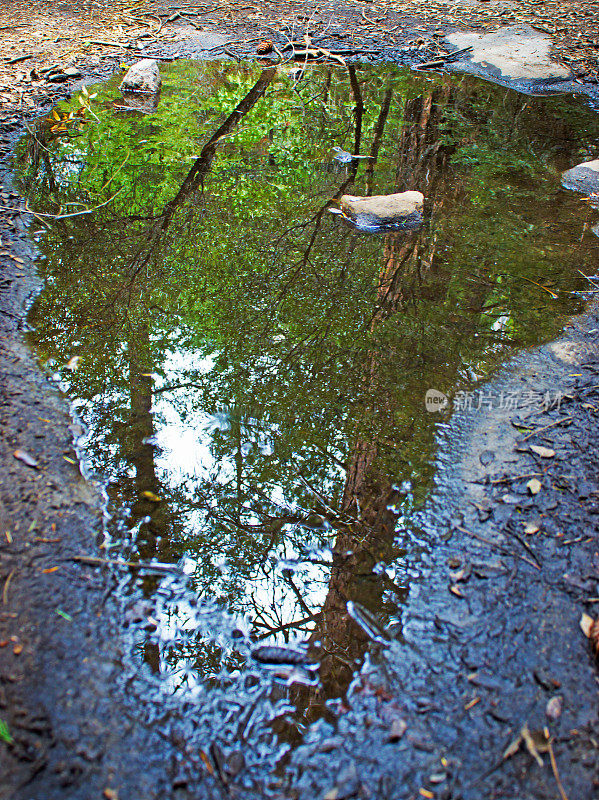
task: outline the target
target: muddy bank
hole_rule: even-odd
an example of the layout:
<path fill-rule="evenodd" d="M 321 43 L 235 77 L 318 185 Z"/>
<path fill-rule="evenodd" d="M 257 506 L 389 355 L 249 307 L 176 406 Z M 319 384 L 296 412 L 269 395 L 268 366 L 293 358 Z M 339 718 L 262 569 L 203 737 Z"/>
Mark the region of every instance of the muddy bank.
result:
<path fill-rule="evenodd" d="M 23 341 L 25 311 L 38 288 L 24 225 L 8 223 L 4 214 L 1 234 L 3 247 L 0 323 L 0 556 L 3 588 L 0 615 L 0 716 L 7 725 L 13 742 L 0 748 L 1 797 L 101 797 L 103 792 L 117 786 L 124 796 L 163 796 L 171 773 L 176 773 L 176 758 L 157 733 L 135 723 L 134 710 L 128 707 L 120 660 L 118 619 L 109 601 L 112 584 L 108 577 L 73 562 L 71 557 L 96 551 L 102 537 L 101 490 L 81 477 L 73 444 L 73 426 L 65 403 L 40 369 Z M 15 451 L 26 453 L 29 464 L 14 457 Z M 10 189 L 10 179 L 4 171 L 3 191 Z"/>

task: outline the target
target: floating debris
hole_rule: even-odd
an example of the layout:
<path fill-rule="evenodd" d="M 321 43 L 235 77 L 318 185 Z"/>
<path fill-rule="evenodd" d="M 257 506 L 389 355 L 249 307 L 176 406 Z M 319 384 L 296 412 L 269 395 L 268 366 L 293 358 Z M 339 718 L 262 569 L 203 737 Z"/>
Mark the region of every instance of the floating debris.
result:
<path fill-rule="evenodd" d="M 307 653 L 301 650 L 277 646 L 261 646 L 252 650 L 252 657 L 261 664 L 276 666 L 286 665 L 297 666 L 307 670 L 317 670 L 319 667 L 319 663 L 314 661 Z"/>
<path fill-rule="evenodd" d="M 358 603 L 349 600 L 346 607 L 349 614 L 360 626 L 368 635 L 371 639 L 382 644 L 389 644 L 390 641 L 381 625 L 373 614 L 367 609 Z"/>

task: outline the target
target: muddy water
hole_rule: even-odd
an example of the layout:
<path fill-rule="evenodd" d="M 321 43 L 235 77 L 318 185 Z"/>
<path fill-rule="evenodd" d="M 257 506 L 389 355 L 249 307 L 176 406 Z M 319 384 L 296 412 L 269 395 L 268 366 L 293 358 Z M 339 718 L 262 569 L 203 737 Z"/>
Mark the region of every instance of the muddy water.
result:
<path fill-rule="evenodd" d="M 507 403 L 505 398 L 484 398 L 484 380 L 515 351 L 552 339 L 570 316 L 581 310 L 587 275 L 596 271 L 599 242 L 589 229 L 597 221 L 589 204 L 559 187 L 560 171 L 593 156 L 599 145 L 599 119 L 572 98 L 529 98 L 468 77 L 418 75 L 391 67 L 315 68 L 299 74 L 226 64 L 184 62 L 162 67 L 164 85 L 158 104 L 142 101 L 137 111 L 125 107 L 115 80 L 95 88 L 98 96 L 64 103 L 20 143 L 16 163 L 23 189 L 42 220 L 36 238 L 44 287 L 30 314 L 30 341 L 75 408 L 82 429 L 79 444 L 88 470 L 106 486 L 108 517 L 101 555 L 107 559 L 173 565 L 152 570 L 115 568 L 115 596 L 122 614 L 128 666 L 137 677 L 140 695 L 152 681 L 161 697 L 147 714 L 195 708 L 194 737 L 203 749 L 218 740 L 215 763 L 242 743 L 246 765 L 225 766 L 248 790 L 259 781 L 259 765 L 274 764 L 317 718 L 334 718 L 332 699 L 341 698 L 377 638 L 401 636 L 402 605 L 412 577 L 403 556 L 426 548 L 411 518 L 430 493 L 437 467 L 436 440 L 455 398 Z M 341 194 L 374 195 L 414 189 L 425 193 L 424 223 L 417 231 L 358 232 L 329 210 Z M 442 412 L 427 411 L 424 394 L 432 388 L 449 396 L 450 406 Z M 371 157 L 343 164 L 333 160 L 333 146 Z M 268 645 L 295 647 L 294 657 L 271 651 L 251 652 Z"/>

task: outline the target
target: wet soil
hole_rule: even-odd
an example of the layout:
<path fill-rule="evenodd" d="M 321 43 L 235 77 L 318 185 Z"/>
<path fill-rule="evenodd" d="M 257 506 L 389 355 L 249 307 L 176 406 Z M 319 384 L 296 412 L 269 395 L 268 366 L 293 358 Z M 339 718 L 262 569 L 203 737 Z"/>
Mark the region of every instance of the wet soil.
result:
<path fill-rule="evenodd" d="M 329 777 L 331 756 L 318 738 L 295 753 L 294 773 L 301 798 L 316 796 L 323 785 L 342 794 L 351 784 L 360 796 L 391 797 L 429 796 L 447 798 L 550 798 L 558 796 L 557 773 L 567 797 L 596 797 L 599 793 L 597 665 L 578 624 L 583 611 L 596 616 L 599 567 L 597 548 L 597 399 L 598 393 L 597 308 L 567 327 L 564 339 L 521 356 L 466 403 L 472 405 L 453 415 L 440 456 L 439 487 L 422 514 L 422 542 L 435 542 L 421 579 L 414 584 L 389 648 L 355 679 L 348 706 L 341 706 L 336 729 L 325 732 L 338 738 L 343 775 L 335 782 Z M 545 753 L 542 766 L 522 744 L 515 755 L 504 756 L 525 726 L 538 734 L 547 728 L 553 740 L 554 770 Z M 344 734 L 358 723 L 365 732 L 359 741 Z M 539 479 L 541 490 L 533 496 L 527 487 L 531 478 Z M 555 456 L 539 456 L 530 446 L 545 448 Z M 379 770 L 381 755 L 394 766 Z"/>
<path fill-rule="evenodd" d="M 439 456 L 443 468 L 437 495 L 422 516 L 423 535 L 436 539 L 435 557 L 423 588 L 414 587 L 392 658 L 411 673 L 409 692 L 385 671 L 385 659 L 373 655 L 372 672 L 359 675 L 346 704 L 339 704 L 337 730 L 321 725 L 310 744 L 294 754 L 285 779 L 272 789 L 272 796 L 329 797 L 557 797 L 556 777 L 544 752 L 542 768 L 524 748 L 499 765 L 498 761 L 526 722 L 534 730 L 550 725 L 558 773 L 569 799 L 598 796 L 597 670 L 577 622 L 583 609 L 595 615 L 599 565 L 596 552 L 597 432 L 597 319 L 592 313 L 572 325 L 562 342 L 521 356 L 485 390 L 497 397 L 515 387 L 564 392 L 564 402 L 544 416 L 526 406 L 516 409 L 491 407 L 455 413 Z M 66 405 L 23 343 L 24 314 L 38 288 L 22 215 L 3 212 L 0 331 L 1 418 L 0 441 L 2 604 L 0 615 L 0 717 L 7 722 L 14 744 L 0 749 L 3 796 L 16 798 L 91 797 L 221 797 L 224 789 L 216 768 L 186 746 L 192 734 L 184 718 L 160 718 L 134 700 L 144 688 L 123 685 L 119 636 L 110 592 L 114 577 L 69 560 L 80 553 L 94 553 L 101 530 L 101 489 L 80 477 Z M 15 98 L 13 82 L 4 97 L 10 108 L 4 146 L 9 148 L 38 102 L 49 104 L 69 88 L 31 87 Z M 497 564 L 497 576 L 481 567 L 464 580 L 449 579 L 448 561 L 453 572 L 480 562 Z M 122 58 L 105 47 L 94 75 L 109 72 Z M 563 713 L 553 722 L 546 717 L 547 700 L 563 697 Z M 556 457 L 545 460 L 526 449 L 528 441 L 555 449 Z M 539 473 L 542 490 L 533 498 L 525 487 L 531 473 Z M 538 522 L 539 532 L 522 534 L 521 521 Z M 32 467 L 13 456 L 19 448 L 36 461 Z M 421 38 L 411 27 L 397 47 Z M 263 34 L 259 23 L 235 30 Z M 331 778 L 331 757 L 339 764 L 338 778 Z M 532 425 L 545 429 L 523 442 Z M 88 77 L 89 56 L 77 63 Z M 8 173 L 3 173 L 3 192 L 11 191 Z M 233 785 L 227 790 L 242 797 L 245 789 Z M 32 64 L 50 63 L 55 52 Z M 436 660 L 427 659 L 427 640 Z M 393 729 L 396 717 L 407 724 Z M 17 203 L 8 195 L 2 205 Z M 391 760 L 394 770 L 380 769 Z"/>

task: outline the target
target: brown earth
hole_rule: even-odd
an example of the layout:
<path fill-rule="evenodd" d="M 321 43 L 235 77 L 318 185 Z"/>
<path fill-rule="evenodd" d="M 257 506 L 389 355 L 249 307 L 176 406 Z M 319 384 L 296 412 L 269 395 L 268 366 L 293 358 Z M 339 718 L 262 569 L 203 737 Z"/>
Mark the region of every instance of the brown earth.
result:
<path fill-rule="evenodd" d="M 306 33 L 315 39 L 326 34 L 366 55 L 388 48 L 411 45 L 425 52 L 444 51 L 440 41 L 445 34 L 455 29 L 491 31 L 503 26 L 526 23 L 552 36 L 554 59 L 570 67 L 574 75 L 586 81 L 598 82 L 599 78 L 599 18 L 595 0 L 507 0 L 429 0 L 425 3 L 418 0 L 363 2 L 359 0 L 341 2 L 306 0 L 300 3 L 268 2 L 257 5 L 241 1 L 200 3 L 189 0 L 183 3 L 155 2 L 80 2 L 5 2 L 0 12 L 4 59 L 0 64 L 0 104 L 5 115 L 8 110 L 19 115 L 32 113 L 38 103 L 51 101 L 64 91 L 63 85 L 45 82 L 41 71 L 55 64 L 63 66 L 73 65 L 87 73 L 117 60 L 130 61 L 132 56 L 144 48 L 171 45 L 199 31 L 224 34 L 231 43 L 232 51 L 250 37 L 251 52 L 260 39 L 300 37 Z"/>

